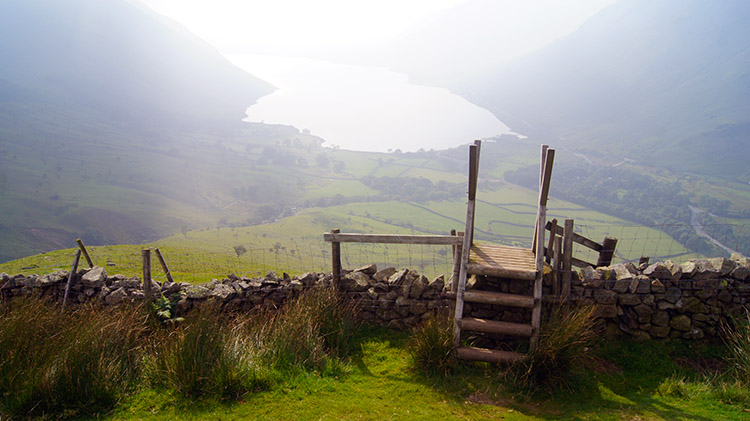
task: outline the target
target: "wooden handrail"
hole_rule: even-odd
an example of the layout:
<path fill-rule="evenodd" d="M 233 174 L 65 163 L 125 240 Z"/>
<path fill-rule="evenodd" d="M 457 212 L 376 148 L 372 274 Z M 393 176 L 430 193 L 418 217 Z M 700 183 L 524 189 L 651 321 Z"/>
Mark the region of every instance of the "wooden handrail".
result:
<path fill-rule="evenodd" d="M 603 246 L 600 244 L 581 235 L 576 233 L 572 233 L 572 240 L 577 243 L 585 246 L 597 252 L 601 252 L 603 250 Z M 564 228 L 559 225 L 555 225 L 555 234 L 562 236 L 564 233 Z M 552 226 L 552 222 L 547 222 L 545 229 L 550 230 Z"/>
<path fill-rule="evenodd" d="M 463 242 L 463 236 L 454 235 L 408 235 L 386 234 L 370 234 L 348 233 L 323 233 L 324 241 L 331 242 L 372 243 L 405 244 L 449 245 L 461 245 Z"/>

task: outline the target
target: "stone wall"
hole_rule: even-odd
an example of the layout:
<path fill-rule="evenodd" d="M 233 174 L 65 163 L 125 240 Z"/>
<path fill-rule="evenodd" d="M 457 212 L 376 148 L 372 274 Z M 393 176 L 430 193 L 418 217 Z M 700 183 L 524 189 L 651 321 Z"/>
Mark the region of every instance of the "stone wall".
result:
<path fill-rule="evenodd" d="M 722 320 L 740 315 L 750 306 L 750 263 L 747 258 L 735 256 L 731 259 L 722 258 L 693 261 L 679 265 L 666 261 L 639 268 L 630 263 L 597 268 L 587 268 L 573 275 L 571 301 L 595 304 L 598 310 L 597 327 L 612 334 L 629 334 L 639 339 L 660 338 L 698 339 L 716 335 Z M 447 291 L 449 286 L 442 276 L 430 280 L 414 271 L 389 268 L 378 271 L 374 264 L 346 272 L 340 284 L 345 296 L 360 303 L 358 316 L 362 319 L 396 328 L 416 326 L 422 320 L 439 311 L 451 311 L 454 300 Z M 228 311 L 249 311 L 260 308 L 273 309 L 311 287 L 331 285 L 331 273 L 309 273 L 293 277 L 269 272 L 265 277 L 252 279 L 233 275 L 201 285 L 166 282 L 162 284 L 152 281 L 152 289 L 177 302 L 178 311 L 184 314 L 198 303 L 210 300 L 218 301 Z M 72 279 L 68 303 L 102 302 L 106 305 L 115 305 L 124 301 L 141 300 L 144 296 L 139 277 L 109 276 L 103 267 L 79 270 Z M 69 273 L 64 270 L 44 275 L 14 276 L 0 273 L 0 293 L 5 298 L 28 295 L 48 297 L 61 303 Z M 523 323 L 530 320 L 530 310 L 466 303 L 465 314 L 474 317 Z M 470 280 L 469 287 L 489 288 L 508 293 L 531 294 L 529 282 L 511 281 L 479 277 Z M 549 280 L 545 280 L 545 293 L 548 297 L 551 289 Z"/>

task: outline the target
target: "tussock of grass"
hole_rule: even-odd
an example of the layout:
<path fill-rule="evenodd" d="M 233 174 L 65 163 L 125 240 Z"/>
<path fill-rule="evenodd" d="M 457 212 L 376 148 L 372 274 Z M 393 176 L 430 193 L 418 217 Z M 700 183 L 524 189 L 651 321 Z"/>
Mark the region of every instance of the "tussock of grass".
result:
<path fill-rule="evenodd" d="M 50 413 L 63 413 L 71 415 L 95 414 L 114 405 L 121 396 L 135 384 L 140 368 L 140 353 L 147 325 L 145 313 L 138 308 L 125 306 L 109 311 L 86 306 L 60 316 L 59 308 L 39 299 L 16 300 L 12 305 L 5 304 L 0 319 L 0 347 L 4 355 L 0 362 L 0 412 L 15 416 L 34 416 Z"/>
<path fill-rule="evenodd" d="M 429 319 L 420 326 L 414 329 L 407 347 L 414 368 L 421 373 L 427 375 L 439 375 L 446 376 L 450 374 L 456 366 L 456 358 L 453 349 L 453 320 L 448 313 L 443 313 Z"/>
<path fill-rule="evenodd" d="M 261 358 L 272 367 L 281 370 L 297 369 L 310 370 L 323 370 L 336 358 L 346 358 L 352 350 L 352 339 L 357 327 L 354 321 L 354 304 L 345 302 L 334 289 L 320 287 L 309 290 L 288 304 L 280 311 L 268 317 L 265 323 L 255 328 L 255 340 L 261 350 Z"/>
<path fill-rule="evenodd" d="M 737 381 L 747 386 L 750 386 L 750 310 L 746 309 L 744 315 L 734 321 L 734 328 L 724 327 L 724 333 L 725 341 L 728 346 L 730 353 L 729 361 L 731 362 L 731 370 Z"/>
<path fill-rule="evenodd" d="M 590 305 L 577 307 L 568 310 L 561 306 L 551 308 L 548 315 L 543 322 L 537 346 L 531 349 L 525 359 L 511 367 L 506 374 L 506 378 L 509 382 L 511 387 L 525 393 L 531 393 L 542 390 L 549 392 L 562 387 L 570 387 L 576 365 L 584 356 L 584 350 L 594 337 L 593 326 L 595 307 Z"/>
<path fill-rule="evenodd" d="M 261 370 L 254 362 L 256 352 L 251 343 L 242 323 L 239 319 L 225 320 L 215 306 L 205 305 L 193 313 L 187 322 L 159 340 L 148 365 L 147 376 L 153 385 L 174 389 L 179 394 L 187 397 L 216 396 L 223 398 L 239 398 L 251 391 L 263 388 L 266 379 Z"/>

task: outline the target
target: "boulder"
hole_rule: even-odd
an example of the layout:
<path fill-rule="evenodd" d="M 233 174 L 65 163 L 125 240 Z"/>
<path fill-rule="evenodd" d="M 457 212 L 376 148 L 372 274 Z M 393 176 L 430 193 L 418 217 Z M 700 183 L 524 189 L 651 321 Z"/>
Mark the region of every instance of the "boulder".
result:
<path fill-rule="evenodd" d="M 387 279 L 387 283 L 390 285 L 394 285 L 398 286 L 403 285 L 403 284 L 407 278 L 408 270 L 409 269 L 402 269 L 402 270 L 394 273 Z"/>
<path fill-rule="evenodd" d="M 354 271 L 355 272 L 361 272 L 369 276 L 371 276 L 377 273 L 377 268 L 376 264 L 371 264 L 359 268 Z"/>
<path fill-rule="evenodd" d="M 690 330 L 691 324 L 691 320 L 688 316 L 684 315 L 679 315 L 672 318 L 669 323 L 669 326 L 674 329 L 685 332 Z"/>
<path fill-rule="evenodd" d="M 648 266 L 643 272 L 643 275 L 653 278 L 667 280 L 672 280 L 673 275 L 671 271 L 667 267 L 665 264 L 666 263 L 658 262 Z"/>
<path fill-rule="evenodd" d="M 665 267 L 669 270 L 672 275 L 671 280 L 674 281 L 681 279 L 682 275 L 682 270 L 680 265 L 676 265 L 673 261 L 667 259 L 664 263 Z"/>
<path fill-rule="evenodd" d="M 695 273 L 698 269 L 697 264 L 693 261 L 687 261 L 689 262 L 682 263 L 679 267 L 680 271 L 681 271 L 684 278 L 691 278 Z"/>
<path fill-rule="evenodd" d="M 374 274 L 373 273 L 373 278 L 378 281 L 382 282 L 386 282 L 393 275 L 397 272 L 395 268 L 393 267 L 389 267 L 379 271 Z"/>
<path fill-rule="evenodd" d="M 210 291 L 210 296 L 222 301 L 226 301 L 230 300 L 236 296 L 236 292 L 234 288 L 230 286 L 222 284 L 218 284 Z"/>
<path fill-rule="evenodd" d="M 718 271 L 720 276 L 725 276 L 729 274 L 738 266 L 736 261 L 735 261 L 721 257 L 713 258 L 709 260 L 713 268 Z"/>
<path fill-rule="evenodd" d="M 637 271 L 632 263 L 628 264 L 623 264 L 622 263 L 611 266 L 611 268 L 615 273 L 615 280 L 628 280 L 634 278 Z"/>
<path fill-rule="evenodd" d="M 584 286 L 597 287 L 601 284 L 601 276 L 599 272 L 591 266 L 586 266 L 581 269 L 582 283 Z"/>
<path fill-rule="evenodd" d="M 189 299 L 203 299 L 209 297 L 212 291 L 205 287 L 196 285 L 190 285 L 183 289 Z"/>
<path fill-rule="evenodd" d="M 124 287 L 120 287 L 107 295 L 104 299 L 107 304 L 114 305 L 120 303 L 128 297 L 128 295 Z"/>
<path fill-rule="evenodd" d="M 706 260 L 696 260 L 695 263 L 696 267 L 696 271 L 693 273 L 692 278 L 694 280 L 705 280 L 718 279 L 720 275 L 719 270 L 714 268 L 710 261 Z"/>
<path fill-rule="evenodd" d="M 411 298 L 416 299 L 420 298 L 423 292 L 426 288 L 428 284 L 427 278 L 423 274 L 413 282 L 410 289 L 408 296 Z"/>

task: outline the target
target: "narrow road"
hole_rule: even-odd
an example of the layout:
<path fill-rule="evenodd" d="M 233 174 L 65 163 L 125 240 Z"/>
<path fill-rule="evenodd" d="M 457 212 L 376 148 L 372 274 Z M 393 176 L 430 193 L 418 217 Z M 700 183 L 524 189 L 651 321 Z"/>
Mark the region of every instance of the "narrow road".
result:
<path fill-rule="evenodd" d="M 689 205 L 688 206 L 692 212 L 691 219 L 691 224 L 694 229 L 698 235 L 708 239 L 710 241 L 717 246 L 731 254 L 733 253 L 737 253 L 741 255 L 742 254 L 726 246 L 714 238 L 707 234 L 704 228 L 701 224 L 698 218 L 700 214 L 705 213 L 705 210 Z"/>

